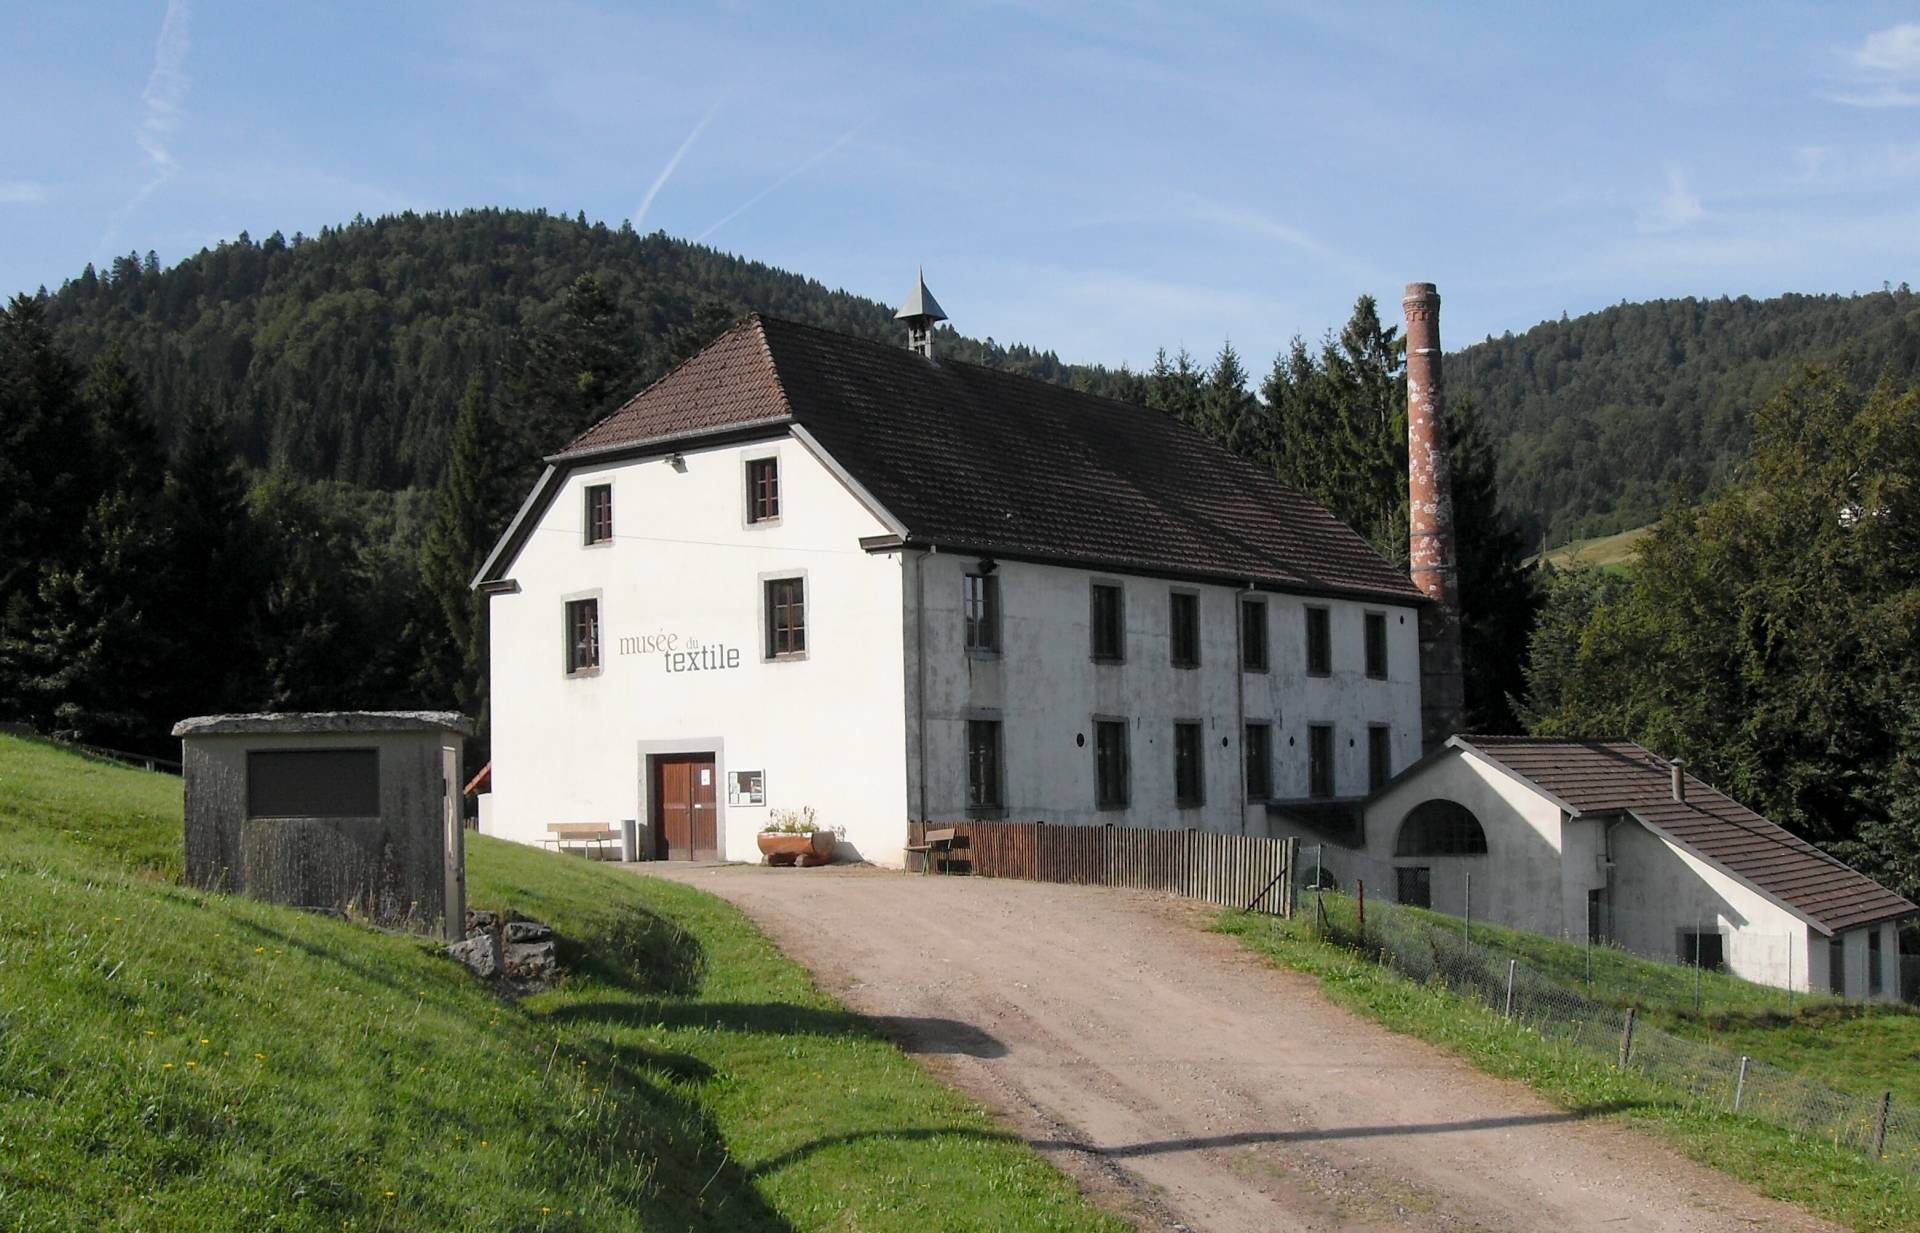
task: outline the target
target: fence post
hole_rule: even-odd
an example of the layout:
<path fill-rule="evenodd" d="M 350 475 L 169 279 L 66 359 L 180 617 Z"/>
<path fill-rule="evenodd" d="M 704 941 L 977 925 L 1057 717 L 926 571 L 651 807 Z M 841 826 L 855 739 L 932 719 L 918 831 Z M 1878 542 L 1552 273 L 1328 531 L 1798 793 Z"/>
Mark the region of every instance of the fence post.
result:
<path fill-rule="evenodd" d="M 1590 921 L 1586 936 L 1585 949 L 1585 972 L 1586 992 L 1588 996 L 1592 997 L 1592 955 L 1593 929 Z"/>
<path fill-rule="evenodd" d="M 1623 1070 L 1627 1068 L 1631 1055 L 1637 1008 L 1630 1006 L 1627 1010 L 1619 1050 L 1619 1068 Z"/>
<path fill-rule="evenodd" d="M 1362 880 L 1356 879 L 1357 929 L 1363 932 L 1365 927 L 1366 920 L 1365 905 L 1364 884 Z"/>
<path fill-rule="evenodd" d="M 1463 941 L 1470 943 L 1471 903 L 1471 872 L 1466 872 L 1465 877 L 1465 886 L 1463 920 Z"/>
<path fill-rule="evenodd" d="M 1513 1004 L 1515 977 L 1517 966 L 1517 959 L 1510 959 L 1507 977 L 1504 1017 L 1510 1021 L 1513 1015 Z"/>
<path fill-rule="evenodd" d="M 1877 1159 L 1884 1158 L 1884 1146 L 1890 1111 L 1891 1091 L 1885 1091 L 1879 1103 L 1875 1133 L 1873 1154 Z"/>
<path fill-rule="evenodd" d="M 1737 1114 L 1741 1111 L 1746 1083 L 1748 1078 L 1750 1063 L 1750 1056 L 1741 1055 L 1736 1087 L 1733 1099 L 1732 1111 Z"/>
<path fill-rule="evenodd" d="M 1298 836 L 1289 836 L 1283 841 L 1282 854 L 1283 883 L 1282 908 L 1284 918 L 1290 921 L 1294 918 L 1295 911 L 1298 846 Z"/>

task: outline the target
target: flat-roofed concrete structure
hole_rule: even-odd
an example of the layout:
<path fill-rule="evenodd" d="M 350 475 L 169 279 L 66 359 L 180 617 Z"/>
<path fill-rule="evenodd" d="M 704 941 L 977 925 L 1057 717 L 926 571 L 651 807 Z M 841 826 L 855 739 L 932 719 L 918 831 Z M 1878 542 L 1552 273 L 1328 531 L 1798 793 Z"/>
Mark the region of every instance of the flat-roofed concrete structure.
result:
<path fill-rule="evenodd" d="M 191 884 L 302 907 L 338 910 L 387 926 L 460 937 L 465 917 L 461 741 L 472 725 L 456 713 L 414 711 L 237 714 L 187 718 L 172 729 L 183 745 L 186 871 Z"/>

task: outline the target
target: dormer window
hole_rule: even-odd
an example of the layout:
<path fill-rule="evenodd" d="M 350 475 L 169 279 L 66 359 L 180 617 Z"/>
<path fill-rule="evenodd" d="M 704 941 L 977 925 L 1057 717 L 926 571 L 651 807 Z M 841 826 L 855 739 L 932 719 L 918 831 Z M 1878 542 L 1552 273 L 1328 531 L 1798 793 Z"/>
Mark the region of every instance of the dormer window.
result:
<path fill-rule="evenodd" d="M 750 459 L 747 463 L 747 520 L 749 524 L 773 522 L 780 518 L 780 497 L 777 458 Z"/>
<path fill-rule="evenodd" d="M 592 545 L 611 542 L 613 538 L 613 516 L 612 489 L 610 484 L 589 485 L 585 490 L 585 544 Z"/>

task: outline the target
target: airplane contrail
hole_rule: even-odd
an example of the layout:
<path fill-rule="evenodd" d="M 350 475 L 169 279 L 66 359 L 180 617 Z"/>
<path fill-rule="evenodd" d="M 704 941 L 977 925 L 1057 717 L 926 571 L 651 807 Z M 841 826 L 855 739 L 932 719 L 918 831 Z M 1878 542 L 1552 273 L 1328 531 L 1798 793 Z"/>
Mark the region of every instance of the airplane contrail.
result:
<path fill-rule="evenodd" d="M 637 232 L 640 228 L 655 198 L 673 174 L 684 157 L 719 110 L 720 102 L 715 102 L 680 144 L 651 185 L 640 204 L 632 221 Z"/>
<path fill-rule="evenodd" d="M 98 246 L 101 252 L 116 238 L 122 224 L 141 204 L 176 173 L 178 165 L 171 151 L 170 138 L 178 123 L 190 82 L 184 67 L 190 45 L 188 33 L 188 6 L 185 0 L 169 0 L 155 47 L 153 67 L 141 97 L 144 111 L 135 138 L 154 172 L 112 219 Z"/>
<path fill-rule="evenodd" d="M 832 143 L 789 170 L 752 197 L 693 238 L 693 243 L 698 243 L 756 204 L 786 183 L 801 174 L 839 149 L 854 137 L 858 131 L 857 127 L 842 134 Z"/>

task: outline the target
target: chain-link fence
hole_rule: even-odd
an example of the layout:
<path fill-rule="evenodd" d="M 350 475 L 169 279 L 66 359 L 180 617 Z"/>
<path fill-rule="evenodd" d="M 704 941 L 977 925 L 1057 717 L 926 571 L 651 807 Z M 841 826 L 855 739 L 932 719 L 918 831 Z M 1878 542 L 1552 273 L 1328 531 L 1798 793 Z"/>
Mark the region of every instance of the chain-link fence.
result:
<path fill-rule="evenodd" d="M 1475 999 L 1542 1036 L 1566 1041 L 1705 1103 L 1859 1151 L 1912 1171 L 1920 1171 L 1920 1110 L 1901 1107 L 1887 1093 L 1877 1097 L 1843 1093 L 1779 1067 L 1661 1029 L 1639 1017 L 1648 999 L 1626 996 L 1630 979 L 1646 984 L 1651 965 L 1637 959 L 1638 972 L 1621 963 L 1597 987 L 1623 995 L 1619 1004 L 1589 996 L 1564 970 L 1549 972 L 1523 955 L 1506 930 L 1470 925 L 1429 912 L 1368 900 L 1363 911 L 1354 897 L 1329 889 L 1314 891 L 1317 852 L 1302 846 L 1300 917 L 1322 936 L 1362 949 L 1410 980 L 1438 983 Z M 1704 1005 L 1710 995 L 1703 973 L 1696 998 Z M 1673 992 L 1662 986 L 1652 991 L 1663 1000 Z"/>

